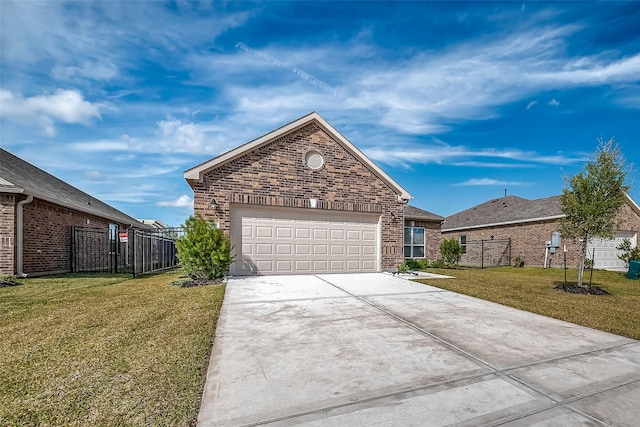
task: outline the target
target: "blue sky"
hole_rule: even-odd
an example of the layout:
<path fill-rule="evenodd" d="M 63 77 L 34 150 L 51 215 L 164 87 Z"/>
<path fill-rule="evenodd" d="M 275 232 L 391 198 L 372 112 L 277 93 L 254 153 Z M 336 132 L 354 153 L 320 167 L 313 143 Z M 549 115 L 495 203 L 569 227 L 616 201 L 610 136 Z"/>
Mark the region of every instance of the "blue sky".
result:
<path fill-rule="evenodd" d="M 315 110 L 415 196 L 412 205 L 446 216 L 503 194 L 534 198 L 560 194 L 565 178 L 578 172 L 597 146 L 596 138 L 616 138 L 628 162 L 637 164 L 630 178 L 632 198 L 640 203 L 640 181 L 636 180 L 640 147 L 640 2 L 201 2 L 7 2 L 1 2 L 0 134 L 2 147 L 136 218 L 153 218 L 178 226 L 192 213 L 192 191 L 183 178 L 183 171 Z"/>

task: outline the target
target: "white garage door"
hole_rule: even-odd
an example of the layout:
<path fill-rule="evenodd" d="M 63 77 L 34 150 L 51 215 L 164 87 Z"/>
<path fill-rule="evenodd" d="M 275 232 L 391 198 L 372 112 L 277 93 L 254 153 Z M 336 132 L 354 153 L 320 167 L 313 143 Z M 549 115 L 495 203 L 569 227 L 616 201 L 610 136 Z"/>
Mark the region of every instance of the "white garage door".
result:
<path fill-rule="evenodd" d="M 230 269 L 231 274 L 239 275 L 258 274 L 304 274 L 358 272 L 378 272 L 379 244 L 379 215 L 305 209 L 261 208 L 231 207 L 231 239 L 234 246 L 236 259 Z"/>
<path fill-rule="evenodd" d="M 589 241 L 587 257 L 592 259 L 595 250 L 595 261 L 594 268 L 603 269 L 610 269 L 625 270 L 625 263 L 617 257 L 623 252 L 615 248 L 623 242 L 625 238 L 630 239 L 633 246 L 635 247 L 637 243 L 637 237 L 635 233 L 631 232 L 616 232 L 614 239 L 608 239 L 594 238 Z"/>

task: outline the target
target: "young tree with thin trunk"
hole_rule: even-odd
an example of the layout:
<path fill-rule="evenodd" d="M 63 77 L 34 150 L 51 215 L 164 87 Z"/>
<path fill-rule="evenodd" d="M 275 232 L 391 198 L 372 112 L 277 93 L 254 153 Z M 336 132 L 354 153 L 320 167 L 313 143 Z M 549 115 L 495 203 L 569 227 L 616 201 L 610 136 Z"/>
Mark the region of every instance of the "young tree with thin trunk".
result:
<path fill-rule="evenodd" d="M 616 141 L 612 138 L 606 142 L 600 139 L 593 159 L 587 161 L 583 171 L 574 176 L 567 178 L 565 187 L 561 196 L 562 211 L 565 215 L 562 221 L 560 230 L 563 237 L 579 240 L 578 286 L 582 286 L 582 281 L 588 242 L 592 237 L 612 238 L 617 214 L 626 201 L 626 195 L 630 187 L 625 184 L 629 169 Z"/>

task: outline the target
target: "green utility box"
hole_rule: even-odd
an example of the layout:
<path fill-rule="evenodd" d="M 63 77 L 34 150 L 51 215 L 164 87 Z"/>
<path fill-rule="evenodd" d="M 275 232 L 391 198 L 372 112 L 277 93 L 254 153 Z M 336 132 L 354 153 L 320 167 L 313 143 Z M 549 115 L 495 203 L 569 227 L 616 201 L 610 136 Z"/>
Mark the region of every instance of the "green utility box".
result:
<path fill-rule="evenodd" d="M 626 277 L 630 279 L 636 280 L 640 279 L 640 261 L 635 260 L 631 260 L 630 262 L 629 260 L 629 268 Z"/>

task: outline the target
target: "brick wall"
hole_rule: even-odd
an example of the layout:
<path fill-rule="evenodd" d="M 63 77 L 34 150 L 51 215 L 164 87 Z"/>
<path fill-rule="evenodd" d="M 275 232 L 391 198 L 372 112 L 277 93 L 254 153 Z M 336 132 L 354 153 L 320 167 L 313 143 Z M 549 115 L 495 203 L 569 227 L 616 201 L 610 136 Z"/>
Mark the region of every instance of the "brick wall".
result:
<path fill-rule="evenodd" d="M 469 230 L 464 230 L 442 233 L 443 240 L 453 237 L 457 239 L 462 235 L 466 235 L 467 241 L 476 240 L 490 240 L 493 235 L 493 239 L 511 239 L 511 265 L 518 255 L 524 255 L 526 266 L 544 266 L 545 243 L 550 240 L 553 232 L 559 231 L 559 220 L 549 220 Z M 618 230 L 640 232 L 640 216 L 626 204 L 617 215 Z M 569 267 L 577 268 L 579 253 L 579 245 L 571 239 L 561 238 L 561 244 L 567 246 L 567 263 Z M 549 254 L 548 266 L 559 267 L 563 266 L 563 246 L 554 254 Z M 462 257 L 461 264 L 465 263 L 465 256 Z"/>
<path fill-rule="evenodd" d="M 23 270 L 28 274 L 50 272 L 70 271 L 70 227 L 74 225 L 108 229 L 109 221 L 98 217 L 71 210 L 36 199 L 31 203 L 24 205 L 24 235 Z"/>
<path fill-rule="evenodd" d="M 397 202 L 397 196 L 392 189 L 318 126 L 311 123 L 260 148 L 248 153 L 205 174 L 202 182 L 194 184 L 194 211 L 207 219 L 219 222 L 221 229 L 228 233 L 230 229 L 229 219 L 231 203 L 310 208 L 310 197 L 318 200 L 317 209 L 382 213 L 381 258 L 382 268 L 394 268 L 403 261 L 403 205 Z M 326 161 L 320 170 L 311 170 L 304 164 L 305 154 L 312 150 L 320 152 Z M 210 202 L 214 197 L 219 206 L 214 212 L 210 207 Z M 396 216 L 392 220 L 391 211 Z"/>
<path fill-rule="evenodd" d="M 11 194 L 0 194 L 0 275 L 10 275 L 14 274 L 15 262 L 15 205 L 16 203 L 15 196 Z"/>

